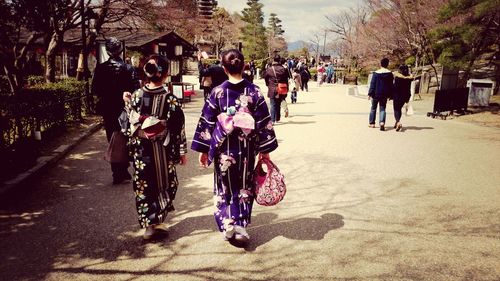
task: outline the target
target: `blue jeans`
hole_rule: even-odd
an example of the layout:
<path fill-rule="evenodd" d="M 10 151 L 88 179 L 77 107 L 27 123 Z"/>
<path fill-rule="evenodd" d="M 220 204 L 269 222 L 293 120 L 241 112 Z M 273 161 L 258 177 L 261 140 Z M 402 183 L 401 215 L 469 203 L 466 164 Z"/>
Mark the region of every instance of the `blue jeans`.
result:
<path fill-rule="evenodd" d="M 282 100 L 281 96 L 276 97 L 278 98 L 270 98 L 270 108 L 271 120 L 273 123 L 279 121 L 280 121 L 280 108 Z"/>
<path fill-rule="evenodd" d="M 384 123 L 385 125 L 386 113 L 386 108 L 387 98 L 372 98 L 371 102 L 372 102 L 371 106 L 371 110 L 369 116 L 369 123 L 370 125 L 375 124 L 376 113 L 377 105 L 379 105 L 379 123 Z"/>

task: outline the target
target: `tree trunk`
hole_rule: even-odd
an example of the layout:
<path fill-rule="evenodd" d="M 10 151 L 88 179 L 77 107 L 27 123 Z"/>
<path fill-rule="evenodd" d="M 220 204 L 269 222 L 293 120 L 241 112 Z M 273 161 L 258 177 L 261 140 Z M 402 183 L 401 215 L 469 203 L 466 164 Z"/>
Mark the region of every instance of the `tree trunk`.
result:
<path fill-rule="evenodd" d="M 9 84 L 11 91 L 11 92 L 13 95 L 17 94 L 19 88 L 15 75 L 12 74 L 8 67 L 4 65 L 4 71 L 8 79 Z"/>
<path fill-rule="evenodd" d="M 54 33 L 51 38 L 51 40 L 48 46 L 46 53 L 47 62 L 45 78 L 46 78 L 46 82 L 55 82 L 55 74 L 56 68 L 55 70 L 56 62 L 56 52 L 59 45 L 61 36 L 60 36 L 56 33 Z"/>

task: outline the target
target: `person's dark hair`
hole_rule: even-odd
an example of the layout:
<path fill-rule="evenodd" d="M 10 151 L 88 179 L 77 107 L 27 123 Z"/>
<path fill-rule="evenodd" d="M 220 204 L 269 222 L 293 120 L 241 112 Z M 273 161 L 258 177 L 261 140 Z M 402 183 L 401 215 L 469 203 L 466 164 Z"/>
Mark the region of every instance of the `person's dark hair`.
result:
<path fill-rule="evenodd" d="M 273 59 L 273 62 L 280 63 L 281 63 L 281 57 L 279 55 L 275 55 Z"/>
<path fill-rule="evenodd" d="M 148 80 L 152 82 L 159 82 L 168 75 L 168 69 L 169 65 L 167 60 L 162 56 L 155 54 L 156 55 L 152 55 L 147 59 L 146 63 L 143 68 L 145 74 Z"/>
<path fill-rule="evenodd" d="M 226 70 L 229 74 L 241 74 L 243 70 L 244 66 L 244 57 L 242 53 L 238 50 L 236 49 L 229 49 L 231 50 L 224 51 L 221 56 L 222 58 L 222 64 Z"/>
<path fill-rule="evenodd" d="M 399 73 L 400 73 L 405 76 L 409 76 L 409 69 L 407 65 L 403 64 L 399 66 L 399 71 L 398 69 Z"/>
<path fill-rule="evenodd" d="M 121 53 L 123 50 L 123 45 L 121 41 L 114 37 L 110 37 L 106 40 L 105 45 L 105 49 L 109 56 L 114 57 L 118 57 Z"/>
<path fill-rule="evenodd" d="M 380 61 L 380 65 L 385 68 L 387 68 L 389 64 L 389 60 L 388 58 L 384 58 Z"/>

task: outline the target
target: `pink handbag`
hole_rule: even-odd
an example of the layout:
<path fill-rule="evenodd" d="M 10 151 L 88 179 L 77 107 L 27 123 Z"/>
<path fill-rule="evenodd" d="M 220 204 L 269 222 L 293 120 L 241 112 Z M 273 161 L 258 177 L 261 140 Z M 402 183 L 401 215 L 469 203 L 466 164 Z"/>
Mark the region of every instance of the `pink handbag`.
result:
<path fill-rule="evenodd" d="M 275 205 L 281 201 L 284 197 L 286 193 L 286 187 L 283 174 L 281 173 L 276 165 L 268 159 L 265 158 L 258 161 L 254 172 L 255 194 L 255 198 L 256 202 L 260 205 L 267 206 L 271 206 Z M 263 168 L 262 165 L 266 165 L 267 169 L 267 173 Z"/>

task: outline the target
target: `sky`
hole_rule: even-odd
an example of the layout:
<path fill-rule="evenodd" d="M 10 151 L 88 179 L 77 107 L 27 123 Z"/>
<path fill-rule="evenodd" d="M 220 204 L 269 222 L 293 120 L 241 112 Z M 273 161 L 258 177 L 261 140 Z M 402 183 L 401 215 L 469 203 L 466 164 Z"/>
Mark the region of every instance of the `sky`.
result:
<path fill-rule="evenodd" d="M 327 15 L 333 15 L 344 9 L 348 9 L 352 7 L 356 7 L 363 0 L 261 0 L 260 2 L 264 5 L 263 10 L 265 16 L 264 25 L 267 26 L 267 20 L 270 13 L 276 13 L 278 18 L 282 20 L 283 29 L 285 30 L 285 37 L 289 43 L 300 40 L 309 41 L 315 38 L 311 35 L 315 32 L 323 34 L 323 28 L 328 26 L 328 20 L 324 17 Z M 243 8 L 247 7 L 246 0 L 218 0 L 218 7 L 223 7 L 230 12 L 241 12 Z"/>

